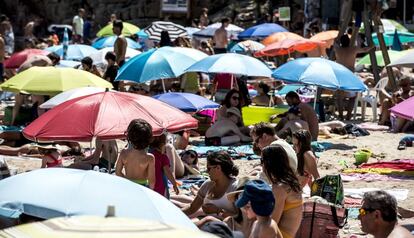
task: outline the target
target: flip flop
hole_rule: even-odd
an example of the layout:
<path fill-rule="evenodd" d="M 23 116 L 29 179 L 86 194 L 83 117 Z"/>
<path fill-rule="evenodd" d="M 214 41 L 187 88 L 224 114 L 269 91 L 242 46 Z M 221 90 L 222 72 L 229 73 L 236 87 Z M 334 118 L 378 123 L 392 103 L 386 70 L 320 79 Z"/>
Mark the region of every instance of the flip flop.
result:
<path fill-rule="evenodd" d="M 403 141 L 401 141 L 398 146 L 397 149 L 400 150 L 405 150 L 406 148 L 406 143 Z"/>

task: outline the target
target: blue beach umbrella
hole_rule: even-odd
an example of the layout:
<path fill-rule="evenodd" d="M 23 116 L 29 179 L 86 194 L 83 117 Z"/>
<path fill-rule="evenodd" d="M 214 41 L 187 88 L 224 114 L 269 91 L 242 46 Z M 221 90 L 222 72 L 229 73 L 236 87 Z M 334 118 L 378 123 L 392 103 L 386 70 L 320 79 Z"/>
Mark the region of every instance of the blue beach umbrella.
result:
<path fill-rule="evenodd" d="M 154 191 L 123 178 L 100 172 L 61 168 L 53 168 L 49 169 L 40 169 L 10 177 L 0 181 L 0 213 L 14 215 L 21 213 L 45 219 L 60 217 L 80 215 L 94 215 L 103 217 L 106 214 L 108 205 L 114 206 L 116 216 L 129 218 L 138 218 L 162 222 L 168 224 L 173 224 L 192 229 L 197 229 L 190 219 L 168 200 Z"/>
<path fill-rule="evenodd" d="M 185 71 L 188 72 L 193 72 L 216 73 L 228 73 L 232 74 L 249 76 L 266 77 L 271 77 L 271 71 L 267 65 L 261 61 L 255 58 L 249 56 L 233 53 L 227 53 L 223 54 L 218 54 L 209 56 L 205 58 L 194 64 Z"/>
<path fill-rule="evenodd" d="M 63 49 L 63 57 L 61 57 L 65 60 L 67 56 L 67 52 L 69 43 L 69 39 L 68 32 L 67 28 L 64 29 L 63 42 L 62 41 Z"/>
<path fill-rule="evenodd" d="M 401 43 L 403 44 L 410 43 L 414 42 L 414 34 L 409 32 L 404 32 L 398 31 L 397 35 L 400 42 Z M 392 45 L 394 41 L 395 32 L 388 32 L 383 34 L 384 39 L 386 46 L 392 46 Z M 378 38 L 376 33 L 373 33 L 372 35 L 373 41 L 376 46 L 379 46 L 379 43 Z"/>
<path fill-rule="evenodd" d="M 100 49 L 108 47 L 113 47 L 117 38 L 117 36 L 110 36 L 106 37 L 103 37 L 96 40 L 91 46 L 97 49 Z M 127 45 L 129 48 L 136 49 L 140 49 L 141 47 L 141 45 L 133 40 L 127 37 L 125 38 L 127 41 Z"/>
<path fill-rule="evenodd" d="M 194 112 L 205 109 L 214 108 L 218 108 L 220 105 L 208 99 L 198 95 L 190 93 L 163 93 L 165 94 L 161 94 L 153 96 L 155 98 L 168 104 L 185 112 Z"/>
<path fill-rule="evenodd" d="M 97 52 L 97 49 L 94 48 L 88 45 L 78 44 L 73 44 L 68 46 L 65 60 L 80 60 L 84 58 L 85 57 Z M 57 54 L 62 58 L 64 53 L 64 49 L 63 45 L 57 45 L 59 46 L 54 46 L 46 48 L 45 50 L 56 53 Z"/>
<path fill-rule="evenodd" d="M 55 66 L 55 67 L 66 68 L 74 68 L 80 65 L 81 63 L 78 61 L 65 60 L 61 60 L 58 62 L 60 63 Z"/>
<path fill-rule="evenodd" d="M 206 57 L 206 54 L 196 49 L 180 47 L 171 47 L 168 46 L 150 50 L 132 58 L 122 66 L 118 72 L 118 75 L 116 81 L 122 80 L 133 81 L 138 83 L 142 83 L 147 81 L 170 78 L 176 78 L 185 72 L 184 70 L 196 62 Z"/>
<path fill-rule="evenodd" d="M 257 25 L 249 28 L 242 32 L 238 34 L 238 38 L 241 39 L 252 39 L 250 38 L 257 39 L 261 39 L 266 37 L 272 34 L 272 33 L 283 32 L 289 32 L 285 28 L 275 23 L 262 23 L 264 24 Z"/>
<path fill-rule="evenodd" d="M 259 51 L 265 47 L 264 45 L 258 42 L 250 40 L 246 40 L 238 43 L 233 46 L 230 50 L 231 53 L 247 54 L 251 54 L 257 51 Z"/>
<path fill-rule="evenodd" d="M 332 61 L 321 58 L 300 58 L 286 63 L 274 70 L 272 76 L 276 79 L 292 83 L 296 83 L 316 86 L 333 90 L 358 91 L 364 91 L 368 89 L 363 82 L 348 69 L 342 65 Z"/>

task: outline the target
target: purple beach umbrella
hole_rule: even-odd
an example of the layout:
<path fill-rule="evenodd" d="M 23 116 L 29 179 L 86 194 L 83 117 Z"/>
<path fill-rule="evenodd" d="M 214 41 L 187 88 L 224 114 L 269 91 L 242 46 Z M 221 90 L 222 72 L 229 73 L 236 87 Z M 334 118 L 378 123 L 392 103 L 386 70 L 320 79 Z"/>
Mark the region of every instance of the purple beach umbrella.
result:
<path fill-rule="evenodd" d="M 414 121 L 414 109 L 413 111 L 414 105 L 414 97 L 410 97 L 412 98 L 407 99 L 391 108 L 390 111 L 396 115 L 405 119 L 412 121 Z"/>

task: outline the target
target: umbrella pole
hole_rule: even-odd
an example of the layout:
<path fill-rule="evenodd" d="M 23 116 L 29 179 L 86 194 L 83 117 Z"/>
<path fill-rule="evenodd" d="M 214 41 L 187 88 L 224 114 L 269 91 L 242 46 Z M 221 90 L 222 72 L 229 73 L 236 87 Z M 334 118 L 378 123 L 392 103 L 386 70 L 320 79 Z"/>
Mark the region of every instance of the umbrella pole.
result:
<path fill-rule="evenodd" d="M 162 83 L 162 85 L 164 93 L 166 93 L 165 82 L 164 84 L 164 79 L 161 79 Z"/>
<path fill-rule="evenodd" d="M 316 87 L 316 90 L 314 96 L 314 105 L 313 105 L 315 112 L 316 110 L 316 104 L 318 93 L 318 87 Z"/>

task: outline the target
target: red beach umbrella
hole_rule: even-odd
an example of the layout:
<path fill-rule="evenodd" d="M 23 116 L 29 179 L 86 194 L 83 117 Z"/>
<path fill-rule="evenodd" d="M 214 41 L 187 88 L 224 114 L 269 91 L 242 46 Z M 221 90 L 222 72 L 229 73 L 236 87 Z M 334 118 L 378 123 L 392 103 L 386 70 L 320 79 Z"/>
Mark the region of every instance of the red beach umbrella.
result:
<path fill-rule="evenodd" d="M 305 39 L 284 39 L 284 40 L 276 42 L 266 46 L 266 47 L 261 50 L 256 52 L 255 55 L 256 57 L 267 56 L 271 56 L 284 55 L 289 54 L 295 51 L 304 52 L 306 52 L 314 49 L 320 45 L 325 45 L 325 42 L 321 41 L 316 41 Z"/>
<path fill-rule="evenodd" d="M 130 93 L 126 93 L 113 91 L 108 91 L 94 94 L 72 99 L 57 106 L 42 115 L 26 127 L 23 131 L 24 136 L 30 140 L 39 141 L 90 141 L 95 137 L 104 140 L 125 138 L 124 134 L 131 120 L 136 119 L 143 119 L 153 126 L 153 135 L 161 135 L 164 131 L 175 132 L 185 129 L 190 129 L 197 128 L 198 123 L 196 119 L 181 111 L 160 101 L 147 96 L 143 96 Z"/>
<path fill-rule="evenodd" d="M 48 55 L 50 52 L 44 50 L 36 49 L 25 49 L 25 50 L 12 54 L 9 59 L 5 60 L 4 63 L 4 67 L 7 68 L 19 68 L 26 60 L 32 56 L 39 55 Z"/>

